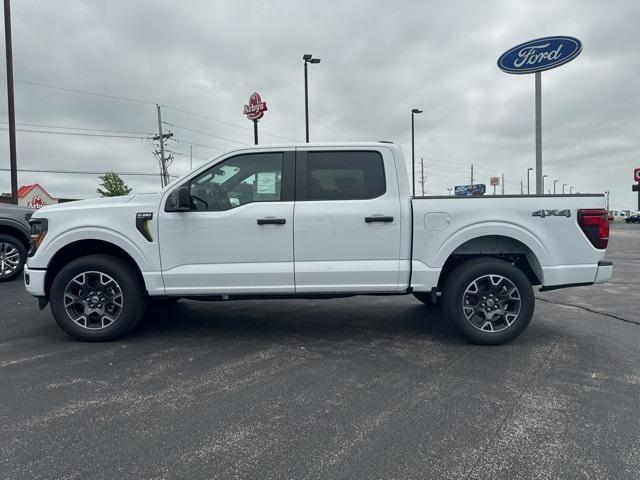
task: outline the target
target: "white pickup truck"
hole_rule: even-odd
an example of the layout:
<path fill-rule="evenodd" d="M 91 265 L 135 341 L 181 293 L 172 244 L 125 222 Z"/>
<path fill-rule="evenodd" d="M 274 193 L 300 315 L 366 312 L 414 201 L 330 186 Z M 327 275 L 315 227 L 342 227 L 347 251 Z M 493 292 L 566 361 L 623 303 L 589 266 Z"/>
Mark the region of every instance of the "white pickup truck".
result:
<path fill-rule="evenodd" d="M 405 161 L 400 148 L 391 142 L 260 146 L 227 152 L 156 193 L 81 201 L 41 208 L 32 218 L 32 244 L 25 272 L 26 289 L 45 307 L 49 301 L 54 318 L 69 335 L 88 341 L 112 340 L 125 334 L 137 324 L 149 300 L 168 301 L 182 297 L 218 300 L 409 294 L 428 304 L 441 303 L 444 315 L 467 340 L 482 344 L 500 344 L 515 338 L 529 325 L 534 309 L 533 286 L 549 289 L 605 282 L 612 278 L 612 264 L 604 259 L 610 229 L 603 194 L 454 197 L 411 197 Z"/>

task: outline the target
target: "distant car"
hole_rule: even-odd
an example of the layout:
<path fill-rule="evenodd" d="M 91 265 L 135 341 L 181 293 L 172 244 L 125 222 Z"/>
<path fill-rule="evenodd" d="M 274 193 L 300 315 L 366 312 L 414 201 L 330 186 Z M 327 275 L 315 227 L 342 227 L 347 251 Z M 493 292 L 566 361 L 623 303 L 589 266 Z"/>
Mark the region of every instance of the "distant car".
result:
<path fill-rule="evenodd" d="M 0 282 L 8 281 L 14 278 L 20 274 L 26 261 L 29 247 L 30 227 L 28 220 L 33 213 L 32 209 L 24 207 L 7 204 L 0 204 Z"/>
<path fill-rule="evenodd" d="M 640 214 L 635 214 L 637 215 L 632 215 L 626 218 L 625 221 L 627 223 L 640 223 Z"/>

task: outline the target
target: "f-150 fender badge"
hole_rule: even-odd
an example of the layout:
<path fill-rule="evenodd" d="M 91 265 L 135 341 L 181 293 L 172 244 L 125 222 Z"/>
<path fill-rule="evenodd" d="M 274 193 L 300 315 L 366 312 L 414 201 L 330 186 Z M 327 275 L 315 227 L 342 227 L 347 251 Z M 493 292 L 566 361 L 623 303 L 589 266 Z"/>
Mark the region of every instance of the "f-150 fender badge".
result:
<path fill-rule="evenodd" d="M 537 217 L 545 218 L 551 216 L 563 216 L 568 218 L 571 217 L 571 211 L 568 209 L 563 209 L 559 210 L 537 210 L 532 212 L 532 216 Z"/>
<path fill-rule="evenodd" d="M 153 212 L 140 212 L 136 214 L 136 228 L 144 237 L 148 242 L 154 242 L 148 225 L 148 221 L 152 220 L 153 216 Z"/>

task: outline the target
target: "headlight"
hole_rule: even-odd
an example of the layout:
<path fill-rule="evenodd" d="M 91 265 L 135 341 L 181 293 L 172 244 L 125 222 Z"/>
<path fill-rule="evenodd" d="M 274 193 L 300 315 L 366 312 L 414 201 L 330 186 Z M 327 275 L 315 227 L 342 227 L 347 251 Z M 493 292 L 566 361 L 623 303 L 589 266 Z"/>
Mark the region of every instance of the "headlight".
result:
<path fill-rule="evenodd" d="M 41 244 L 45 237 L 47 233 L 48 229 L 48 223 L 47 219 L 43 218 L 36 218 L 29 221 L 31 228 L 30 245 L 30 249 L 28 255 L 29 257 L 33 256 Z"/>

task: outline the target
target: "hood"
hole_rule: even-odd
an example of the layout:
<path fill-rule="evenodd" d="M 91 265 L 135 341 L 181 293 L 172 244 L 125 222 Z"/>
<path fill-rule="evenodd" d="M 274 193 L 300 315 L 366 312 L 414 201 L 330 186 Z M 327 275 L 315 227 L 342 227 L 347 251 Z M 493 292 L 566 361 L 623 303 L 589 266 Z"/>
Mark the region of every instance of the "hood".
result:
<path fill-rule="evenodd" d="M 4 211 L 10 213 L 8 214 L 16 213 L 20 213 L 22 212 L 26 213 L 33 212 L 34 210 L 30 208 L 22 206 L 11 204 L 0 204 L 0 212 Z"/>
<path fill-rule="evenodd" d="M 112 197 L 98 198 L 74 201 L 56 204 L 43 207 L 36 212 L 35 216 L 45 216 L 50 213 L 54 213 L 59 211 L 82 210 L 106 208 L 122 206 L 128 204 L 152 206 L 157 205 L 162 193 L 155 193 L 153 194 L 137 194 L 124 196 Z"/>

